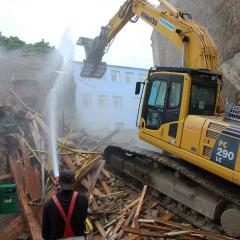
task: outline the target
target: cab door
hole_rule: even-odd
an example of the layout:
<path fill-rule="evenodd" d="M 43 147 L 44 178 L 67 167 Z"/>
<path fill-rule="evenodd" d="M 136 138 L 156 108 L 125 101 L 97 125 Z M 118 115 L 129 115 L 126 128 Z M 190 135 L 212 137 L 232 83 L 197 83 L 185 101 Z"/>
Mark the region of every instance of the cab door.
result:
<path fill-rule="evenodd" d="M 180 146 L 181 137 L 183 124 L 183 121 L 180 121 L 181 107 L 183 91 L 183 87 L 184 77 L 180 75 L 171 75 L 170 78 L 169 85 L 169 89 L 166 104 L 164 115 L 164 121 L 162 127 L 162 140 L 176 146 Z"/>
<path fill-rule="evenodd" d="M 151 76 L 148 83 L 146 87 L 145 96 L 142 112 L 142 116 L 140 125 L 141 131 L 148 135 L 172 144 L 178 146 L 180 145 L 182 131 L 183 121 L 179 121 L 181 113 L 181 107 L 183 91 L 184 75 L 186 74 L 160 73 Z"/>
<path fill-rule="evenodd" d="M 159 138 L 159 130 L 162 125 L 164 121 L 164 115 L 167 97 L 169 79 L 169 75 L 163 74 L 159 74 L 151 77 L 149 82 L 147 84 L 144 101 L 143 109 L 142 111 L 141 128 L 149 134 L 158 138 Z"/>

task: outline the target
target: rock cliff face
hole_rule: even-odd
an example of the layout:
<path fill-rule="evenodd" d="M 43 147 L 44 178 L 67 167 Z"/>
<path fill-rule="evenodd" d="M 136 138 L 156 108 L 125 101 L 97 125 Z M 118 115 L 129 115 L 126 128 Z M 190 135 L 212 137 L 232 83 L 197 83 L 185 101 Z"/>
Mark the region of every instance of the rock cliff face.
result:
<path fill-rule="evenodd" d="M 185 12 L 191 13 L 194 20 L 207 29 L 217 45 L 219 52 L 220 60 L 224 75 L 224 81 L 223 94 L 226 99 L 227 97 L 229 102 L 233 101 L 233 92 L 240 91 L 240 13 L 239 15 L 240 7 L 240 1 L 238 0 L 185 0 L 169 0 L 173 5 Z M 155 65 L 162 66 L 181 66 L 181 58 L 179 53 L 172 46 L 170 42 L 157 32 L 153 30 L 152 37 L 153 56 Z"/>

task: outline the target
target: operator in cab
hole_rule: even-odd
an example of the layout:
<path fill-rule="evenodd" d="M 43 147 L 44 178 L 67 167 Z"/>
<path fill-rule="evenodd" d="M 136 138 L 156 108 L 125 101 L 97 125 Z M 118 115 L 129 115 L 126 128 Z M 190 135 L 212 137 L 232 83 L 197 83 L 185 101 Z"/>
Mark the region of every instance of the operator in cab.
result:
<path fill-rule="evenodd" d="M 84 234 L 86 227 L 86 221 L 88 205 L 88 200 L 87 196 L 81 194 L 73 190 L 74 189 L 75 177 L 74 173 L 70 170 L 63 170 L 60 174 L 59 179 L 60 191 L 45 203 L 43 208 L 42 219 L 42 235 L 43 239 L 49 240 L 60 239 L 73 238 L 77 237 L 78 240 L 81 235 L 84 240 Z"/>

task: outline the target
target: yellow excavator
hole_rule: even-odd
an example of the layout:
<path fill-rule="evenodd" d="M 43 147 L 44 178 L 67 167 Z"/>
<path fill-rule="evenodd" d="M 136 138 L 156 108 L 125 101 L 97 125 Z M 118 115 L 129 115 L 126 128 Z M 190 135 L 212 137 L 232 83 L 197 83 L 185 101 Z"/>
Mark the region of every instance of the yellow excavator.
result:
<path fill-rule="evenodd" d="M 106 26 L 101 28 L 100 35 L 93 39 L 80 37 L 78 44 L 84 46 L 86 54 L 81 75 L 83 77 L 101 78 L 106 70 L 106 63 L 101 62 L 113 39 L 128 22 L 135 22 L 140 18 L 157 31 L 169 39 L 182 54 L 182 67 L 158 67 L 150 68 L 147 79 L 143 82 L 137 82 L 135 94 L 142 93 L 137 123 L 139 130 L 139 138 L 163 150 L 163 153 L 157 153 L 134 147 L 124 146 L 108 146 L 105 150 L 103 156 L 111 167 L 131 177 L 151 186 L 159 199 L 160 204 L 184 218 L 201 229 L 223 231 L 231 236 L 240 237 L 240 152 L 239 148 L 240 138 L 240 112 L 231 110 L 224 114 L 224 106 L 221 95 L 222 77 L 216 46 L 206 29 L 194 22 L 190 14 L 177 9 L 165 0 L 159 0 L 161 6 L 155 6 L 145 0 L 127 0 Z"/>

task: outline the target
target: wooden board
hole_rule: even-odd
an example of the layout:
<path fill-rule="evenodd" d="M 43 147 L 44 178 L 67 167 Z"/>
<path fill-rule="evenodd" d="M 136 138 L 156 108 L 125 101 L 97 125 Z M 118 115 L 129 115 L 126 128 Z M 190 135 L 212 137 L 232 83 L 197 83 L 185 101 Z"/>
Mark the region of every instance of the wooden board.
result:
<path fill-rule="evenodd" d="M 15 154 L 9 154 L 8 158 L 9 160 L 11 171 L 15 182 L 17 186 L 17 189 L 19 197 L 23 210 L 24 215 L 27 225 L 32 237 L 32 239 L 40 240 L 42 239 L 41 234 L 41 228 L 40 224 L 38 220 L 38 216 L 36 216 L 35 212 L 39 212 L 40 211 L 35 211 L 34 207 L 31 207 L 28 203 L 28 199 L 25 193 L 24 188 L 24 180 L 22 175 L 22 171 L 18 164 L 19 160 L 18 161 L 18 156 L 15 152 Z"/>
<path fill-rule="evenodd" d="M 15 218 L 15 219 L 5 226 L 4 227 L 4 228 L 0 230 L 0 239 L 11 240 L 16 240 L 19 236 L 21 234 L 26 231 L 27 227 L 23 216 L 21 215 Z"/>
<path fill-rule="evenodd" d="M 0 176 L 0 181 L 6 180 L 7 179 L 12 178 L 12 175 L 10 174 L 5 174 Z"/>
<path fill-rule="evenodd" d="M 23 158 L 23 170 L 25 181 L 26 186 L 29 193 L 32 201 L 37 200 L 41 198 L 41 188 L 40 181 L 38 181 L 38 177 L 37 177 L 33 167 L 32 167 L 28 153 L 27 148 L 25 141 L 23 137 L 19 137 L 19 140 L 22 152 Z"/>

